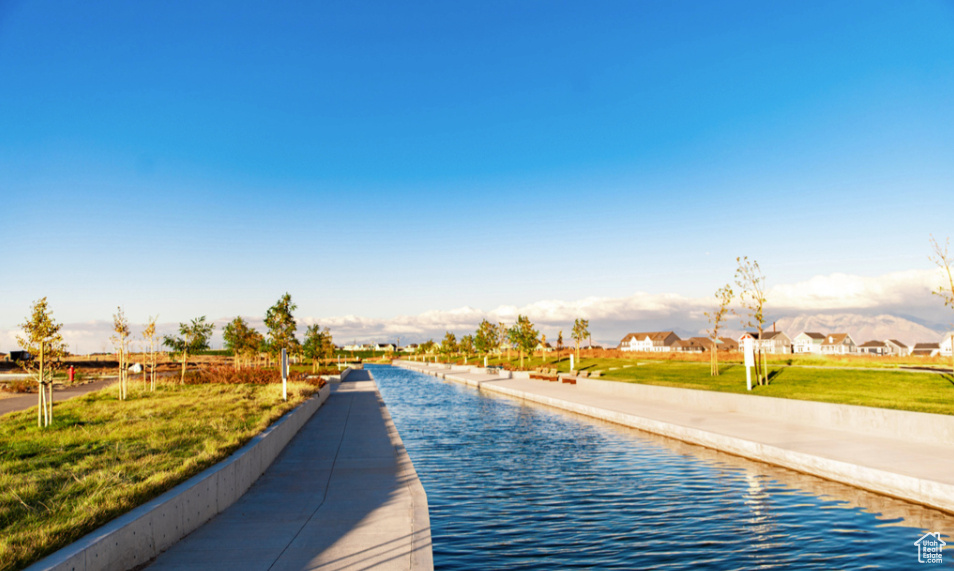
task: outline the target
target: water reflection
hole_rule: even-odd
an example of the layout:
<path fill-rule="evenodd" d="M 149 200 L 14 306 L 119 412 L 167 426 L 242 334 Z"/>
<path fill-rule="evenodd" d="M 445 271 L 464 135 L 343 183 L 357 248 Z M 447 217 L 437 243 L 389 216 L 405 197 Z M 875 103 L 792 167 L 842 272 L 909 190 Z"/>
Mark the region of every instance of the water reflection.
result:
<path fill-rule="evenodd" d="M 575 567 L 633 569 L 692 567 L 723 569 L 754 568 L 906 568 L 917 564 L 915 541 L 926 531 L 954 532 L 954 518 L 943 513 L 817 478 L 582 416 L 488 394 L 409 371 L 376 366 L 373 373 L 428 494 L 436 567 L 446 569 L 547 569 Z"/>

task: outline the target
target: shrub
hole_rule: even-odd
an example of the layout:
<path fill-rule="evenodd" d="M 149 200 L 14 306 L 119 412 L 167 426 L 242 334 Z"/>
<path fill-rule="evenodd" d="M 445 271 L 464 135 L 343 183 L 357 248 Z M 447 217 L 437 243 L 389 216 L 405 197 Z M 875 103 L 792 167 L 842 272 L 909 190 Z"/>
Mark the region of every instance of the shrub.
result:
<path fill-rule="evenodd" d="M 244 384 L 255 385 L 276 384 L 281 382 L 281 375 L 279 370 L 270 368 L 237 368 L 229 366 L 216 366 L 189 372 L 186 374 L 184 382 L 191 385 L 206 384 Z M 296 372 L 289 372 L 288 382 L 304 382 L 320 387 L 324 385 L 324 381 L 316 377 Z"/>

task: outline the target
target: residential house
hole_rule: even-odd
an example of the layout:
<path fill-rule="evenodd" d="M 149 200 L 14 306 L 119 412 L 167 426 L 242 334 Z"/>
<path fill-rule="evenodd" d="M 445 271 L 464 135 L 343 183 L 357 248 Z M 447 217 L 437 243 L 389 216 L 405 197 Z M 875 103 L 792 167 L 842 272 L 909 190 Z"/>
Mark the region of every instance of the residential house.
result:
<path fill-rule="evenodd" d="M 373 346 L 373 351 L 393 352 L 397 349 L 396 345 L 391 343 L 379 343 Z"/>
<path fill-rule="evenodd" d="M 954 340 L 954 332 L 949 332 L 944 334 L 941 339 L 939 343 L 940 354 L 946 356 L 951 356 L 952 352 L 952 340 Z"/>
<path fill-rule="evenodd" d="M 912 356 L 918 356 L 933 357 L 940 354 L 940 343 L 916 343 L 911 353 Z"/>
<path fill-rule="evenodd" d="M 814 354 L 818 354 L 822 353 L 821 346 L 825 339 L 825 335 L 818 332 L 802 332 L 793 339 L 793 352 L 797 354 L 804 354 L 809 353 Z"/>
<path fill-rule="evenodd" d="M 674 343 L 680 339 L 673 331 L 664 331 L 662 332 L 649 332 L 631 333 L 625 336 L 620 342 L 619 349 L 623 351 L 662 352 L 670 352 Z"/>
<path fill-rule="evenodd" d="M 419 347 L 419 344 L 410 344 L 401 348 L 401 352 L 406 353 L 416 353 Z"/>
<path fill-rule="evenodd" d="M 889 351 L 889 355 L 896 356 L 906 356 L 910 354 L 911 348 L 899 340 L 893 339 L 889 339 L 885 341 L 885 343 Z"/>
<path fill-rule="evenodd" d="M 848 333 L 829 333 L 826 337 L 821 346 L 823 354 L 849 354 L 857 352 L 857 345 Z"/>
<path fill-rule="evenodd" d="M 755 349 L 770 354 L 788 354 L 792 353 L 793 342 L 785 333 L 778 331 L 763 331 L 760 337 L 758 332 L 746 332 L 739 338 L 738 343 L 739 348 L 743 346 L 744 339 L 749 338 L 755 340 Z"/>
<path fill-rule="evenodd" d="M 735 352 L 739 351 L 739 343 L 734 339 L 726 337 L 719 337 L 718 350 L 720 351 Z"/>
<path fill-rule="evenodd" d="M 535 348 L 534 347 L 534 351 L 540 351 L 551 352 L 554 350 L 552 345 L 548 342 L 545 344 L 538 342 Z"/>
<path fill-rule="evenodd" d="M 672 344 L 672 351 L 695 353 L 711 351 L 713 344 L 712 339 L 705 337 L 693 337 L 686 339 L 681 339 Z"/>
<path fill-rule="evenodd" d="M 870 340 L 858 346 L 858 353 L 863 354 L 883 356 L 891 353 L 885 341 Z"/>

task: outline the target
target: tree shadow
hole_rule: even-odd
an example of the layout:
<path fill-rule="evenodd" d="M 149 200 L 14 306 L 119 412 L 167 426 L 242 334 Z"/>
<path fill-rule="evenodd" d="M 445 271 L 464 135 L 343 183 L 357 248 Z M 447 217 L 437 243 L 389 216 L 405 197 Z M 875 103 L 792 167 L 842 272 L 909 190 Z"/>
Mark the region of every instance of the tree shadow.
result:
<path fill-rule="evenodd" d="M 772 384 L 776 378 L 778 378 L 783 372 L 786 368 L 781 368 L 773 371 L 769 371 L 767 378 L 767 384 Z"/>

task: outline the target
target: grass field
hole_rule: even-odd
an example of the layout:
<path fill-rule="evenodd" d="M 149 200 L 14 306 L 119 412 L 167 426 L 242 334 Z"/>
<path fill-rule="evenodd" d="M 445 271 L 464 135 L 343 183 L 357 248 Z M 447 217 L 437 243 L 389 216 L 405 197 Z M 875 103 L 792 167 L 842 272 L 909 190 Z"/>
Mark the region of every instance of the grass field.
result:
<path fill-rule="evenodd" d="M 129 399 L 120 403 L 116 387 L 55 404 L 53 425 L 44 429 L 36 428 L 36 409 L 5 415 L 0 422 L 0 570 L 18 569 L 75 540 L 121 514 L 157 496 L 229 455 L 318 389 L 311 384 L 295 383 L 289 385 L 289 401 L 281 401 L 281 385 L 183 385 L 161 384 L 153 394 L 133 387 Z"/>

